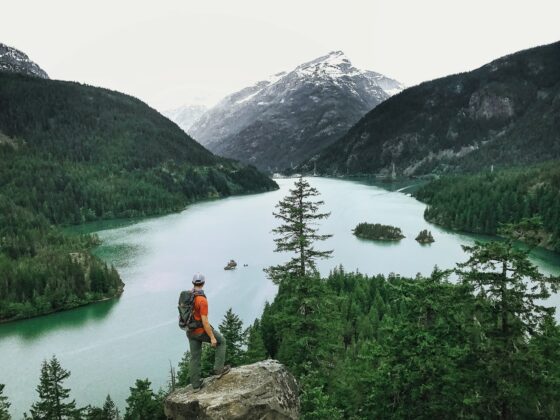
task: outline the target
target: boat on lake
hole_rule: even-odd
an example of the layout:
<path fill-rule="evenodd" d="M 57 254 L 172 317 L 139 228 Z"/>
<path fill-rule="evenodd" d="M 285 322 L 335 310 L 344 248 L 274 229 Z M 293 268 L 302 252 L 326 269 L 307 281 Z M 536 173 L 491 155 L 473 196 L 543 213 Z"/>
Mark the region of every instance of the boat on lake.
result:
<path fill-rule="evenodd" d="M 232 270 L 236 268 L 237 267 L 237 263 L 232 259 L 233 260 L 230 260 L 224 268 L 224 270 Z"/>

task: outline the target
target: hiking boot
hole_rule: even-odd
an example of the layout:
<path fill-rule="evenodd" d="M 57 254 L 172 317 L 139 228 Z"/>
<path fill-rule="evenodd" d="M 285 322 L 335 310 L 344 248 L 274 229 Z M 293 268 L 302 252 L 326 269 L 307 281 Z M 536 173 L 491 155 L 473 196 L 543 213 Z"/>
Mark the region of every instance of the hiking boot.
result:
<path fill-rule="evenodd" d="M 196 388 L 193 385 L 193 393 L 197 393 L 201 391 L 200 390 L 203 388 L 204 384 L 204 381 L 203 383 L 202 381 L 200 386 Z"/>
<path fill-rule="evenodd" d="M 216 371 L 215 374 L 218 380 L 219 379 L 231 371 L 231 366 L 229 365 L 225 365 L 220 371 Z"/>

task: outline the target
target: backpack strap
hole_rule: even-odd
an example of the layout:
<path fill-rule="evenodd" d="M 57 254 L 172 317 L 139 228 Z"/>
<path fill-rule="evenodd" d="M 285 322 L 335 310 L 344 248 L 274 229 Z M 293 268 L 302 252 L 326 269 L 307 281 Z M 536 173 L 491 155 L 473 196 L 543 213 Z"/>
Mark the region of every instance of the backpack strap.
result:
<path fill-rule="evenodd" d="M 192 292 L 194 296 L 201 296 L 206 297 L 205 294 L 203 290 L 196 290 L 194 288 Z"/>

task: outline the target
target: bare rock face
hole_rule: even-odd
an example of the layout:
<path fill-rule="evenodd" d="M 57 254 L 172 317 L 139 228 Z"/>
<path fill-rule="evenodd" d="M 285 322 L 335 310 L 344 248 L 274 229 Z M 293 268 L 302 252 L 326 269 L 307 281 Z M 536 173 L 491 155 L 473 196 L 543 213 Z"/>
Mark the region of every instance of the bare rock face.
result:
<path fill-rule="evenodd" d="M 8 46 L 0 42 L 0 71 L 25 74 L 25 75 L 39 77 L 45 79 L 49 79 L 48 74 L 34 62 L 30 60 L 26 54 L 14 48 Z"/>
<path fill-rule="evenodd" d="M 493 118 L 502 119 L 510 118 L 514 116 L 514 107 L 513 100 L 506 96 L 499 96 L 490 92 L 483 91 L 474 92 L 469 101 L 469 112 L 470 116 L 476 119 L 483 119 L 488 120 Z"/>
<path fill-rule="evenodd" d="M 195 394 L 191 386 L 180 388 L 170 394 L 165 401 L 165 414 L 170 418 L 176 420 L 199 419 L 203 420 L 240 419 L 284 420 L 299 418 L 299 405 L 297 384 L 294 378 L 281 363 L 275 360 L 267 360 L 249 365 L 234 368 L 226 375 L 219 379 L 215 377 L 205 378 L 203 389 Z"/>

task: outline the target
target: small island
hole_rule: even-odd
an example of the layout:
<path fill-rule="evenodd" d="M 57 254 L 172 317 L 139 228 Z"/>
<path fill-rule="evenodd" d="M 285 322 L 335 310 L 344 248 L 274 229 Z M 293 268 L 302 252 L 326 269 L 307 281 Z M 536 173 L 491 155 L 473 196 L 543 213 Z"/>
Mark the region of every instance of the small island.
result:
<path fill-rule="evenodd" d="M 405 237 L 402 233 L 401 229 L 397 227 L 389 225 L 364 223 L 359 223 L 352 232 L 358 237 L 364 239 L 376 240 L 385 241 L 397 241 Z"/>
<path fill-rule="evenodd" d="M 415 239 L 417 241 L 421 244 L 427 244 L 432 243 L 435 241 L 430 230 L 425 229 L 421 231 Z"/>

